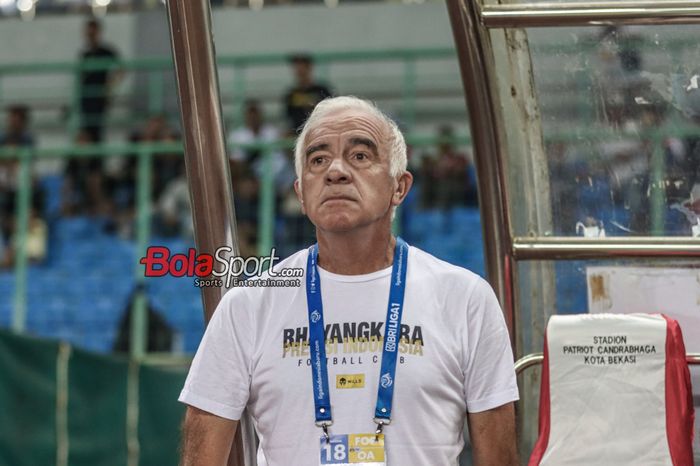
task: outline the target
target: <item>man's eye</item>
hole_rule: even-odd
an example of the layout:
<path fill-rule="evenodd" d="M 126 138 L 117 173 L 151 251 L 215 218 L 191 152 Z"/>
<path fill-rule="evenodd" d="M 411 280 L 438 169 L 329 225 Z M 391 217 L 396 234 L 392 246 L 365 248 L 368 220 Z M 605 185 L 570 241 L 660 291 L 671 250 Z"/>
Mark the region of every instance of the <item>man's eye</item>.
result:
<path fill-rule="evenodd" d="M 355 158 L 358 160 L 363 160 L 367 159 L 367 154 L 359 152 L 361 153 L 355 153 Z"/>
<path fill-rule="evenodd" d="M 311 164 L 313 165 L 317 165 L 322 163 L 323 159 L 323 157 L 319 156 L 315 157 L 314 156 L 311 160 Z"/>

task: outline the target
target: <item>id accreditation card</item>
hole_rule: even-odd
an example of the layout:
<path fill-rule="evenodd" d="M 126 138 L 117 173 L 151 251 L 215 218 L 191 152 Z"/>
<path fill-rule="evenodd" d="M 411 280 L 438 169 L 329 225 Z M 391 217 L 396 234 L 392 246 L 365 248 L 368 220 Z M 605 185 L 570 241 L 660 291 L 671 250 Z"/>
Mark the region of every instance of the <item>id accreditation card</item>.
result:
<path fill-rule="evenodd" d="M 320 465 L 339 465 L 368 466 L 386 466 L 385 455 L 384 434 L 367 433 L 369 434 L 351 434 L 331 435 L 329 440 L 322 436 L 320 439 Z"/>

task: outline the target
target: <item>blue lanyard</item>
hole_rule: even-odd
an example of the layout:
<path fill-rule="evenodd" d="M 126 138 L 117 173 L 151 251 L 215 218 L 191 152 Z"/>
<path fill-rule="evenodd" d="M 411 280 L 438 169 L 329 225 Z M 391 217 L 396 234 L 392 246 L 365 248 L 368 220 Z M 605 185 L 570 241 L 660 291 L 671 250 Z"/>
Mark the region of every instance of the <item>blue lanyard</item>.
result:
<path fill-rule="evenodd" d="M 379 426 L 378 433 L 382 426 L 390 423 L 391 416 L 397 357 L 403 308 L 407 263 L 408 244 L 397 236 L 393 260 L 389 298 L 383 343 L 383 349 L 374 420 Z M 310 248 L 307 264 L 306 286 L 309 328 L 309 339 L 312 373 L 312 382 L 314 397 L 316 425 L 323 427 L 327 435 L 327 426 L 332 425 L 332 419 L 325 345 L 325 331 L 320 282 L 317 266 L 318 244 Z"/>

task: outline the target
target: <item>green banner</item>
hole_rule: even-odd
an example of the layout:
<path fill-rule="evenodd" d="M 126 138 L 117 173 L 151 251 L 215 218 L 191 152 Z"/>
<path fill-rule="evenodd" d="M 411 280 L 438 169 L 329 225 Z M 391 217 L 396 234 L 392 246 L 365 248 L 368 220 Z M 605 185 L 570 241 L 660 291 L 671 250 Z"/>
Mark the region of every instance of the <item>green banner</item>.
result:
<path fill-rule="evenodd" d="M 47 465 L 68 466 L 158 466 L 178 463 L 179 426 L 185 407 L 176 401 L 186 375 L 187 367 L 163 368 L 132 364 L 125 358 L 99 355 L 72 348 L 65 344 L 22 336 L 0 329 L 0 465 L 25 466 Z"/>

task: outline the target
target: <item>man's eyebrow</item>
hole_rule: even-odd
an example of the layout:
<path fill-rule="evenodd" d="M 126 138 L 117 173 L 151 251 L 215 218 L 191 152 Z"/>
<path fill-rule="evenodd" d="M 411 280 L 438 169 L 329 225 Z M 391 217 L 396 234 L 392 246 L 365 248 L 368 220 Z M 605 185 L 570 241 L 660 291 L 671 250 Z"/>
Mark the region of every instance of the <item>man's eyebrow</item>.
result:
<path fill-rule="evenodd" d="M 308 147 L 305 152 L 306 157 L 308 157 L 313 153 L 317 151 L 327 150 L 329 147 L 329 145 L 325 143 L 321 143 Z"/>
<path fill-rule="evenodd" d="M 364 145 L 375 151 L 377 150 L 377 144 L 372 140 L 368 138 L 360 137 L 354 137 L 349 140 L 351 146 L 362 145 Z"/>

